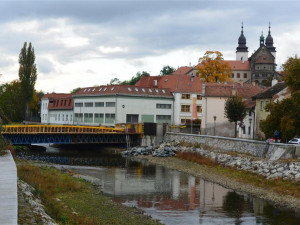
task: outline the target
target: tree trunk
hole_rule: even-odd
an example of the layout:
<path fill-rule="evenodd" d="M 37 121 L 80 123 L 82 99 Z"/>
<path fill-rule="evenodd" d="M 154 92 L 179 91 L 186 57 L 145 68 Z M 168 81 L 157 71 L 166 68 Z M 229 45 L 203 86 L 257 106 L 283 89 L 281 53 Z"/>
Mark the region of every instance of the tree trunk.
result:
<path fill-rule="evenodd" d="M 237 122 L 235 122 L 235 139 L 237 135 Z"/>

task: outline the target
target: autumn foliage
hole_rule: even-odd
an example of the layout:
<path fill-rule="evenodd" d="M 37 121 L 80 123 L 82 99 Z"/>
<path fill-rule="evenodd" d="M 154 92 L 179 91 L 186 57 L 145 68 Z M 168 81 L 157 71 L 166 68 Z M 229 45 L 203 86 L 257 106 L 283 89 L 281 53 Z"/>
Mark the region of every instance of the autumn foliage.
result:
<path fill-rule="evenodd" d="M 206 82 L 217 82 L 222 83 L 226 82 L 231 81 L 231 73 L 232 73 L 230 65 L 226 62 L 224 60 L 223 55 L 221 52 L 217 51 L 207 51 L 204 55 L 204 56 L 199 59 L 199 63 L 198 70 L 200 80 Z"/>

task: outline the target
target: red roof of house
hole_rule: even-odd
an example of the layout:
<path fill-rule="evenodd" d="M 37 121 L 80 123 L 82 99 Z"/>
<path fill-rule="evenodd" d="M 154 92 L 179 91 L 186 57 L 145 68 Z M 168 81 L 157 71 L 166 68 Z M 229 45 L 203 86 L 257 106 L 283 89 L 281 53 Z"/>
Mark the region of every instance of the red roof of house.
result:
<path fill-rule="evenodd" d="M 164 76 L 159 80 L 158 85 L 159 88 L 166 88 L 170 90 L 172 92 L 182 92 L 197 93 L 201 93 L 202 91 L 202 83 L 198 77 L 193 77 L 189 75 L 172 75 L 168 76 Z"/>
<path fill-rule="evenodd" d="M 250 69 L 250 65 L 249 61 L 244 61 L 244 62 L 240 60 L 224 60 L 224 62 L 226 62 L 230 65 L 231 69 L 231 70 L 235 71 L 238 70 L 242 70 L 249 71 Z M 202 63 L 199 63 L 195 68 L 196 70 L 197 68 L 202 66 Z"/>
<path fill-rule="evenodd" d="M 184 66 L 180 67 L 170 75 L 176 75 L 174 74 L 179 75 L 185 75 L 193 69 L 193 67 L 187 66 Z"/>
<path fill-rule="evenodd" d="M 72 109 L 73 107 L 73 99 L 72 94 L 60 93 L 52 93 L 50 94 L 46 94 L 41 98 L 44 99 L 49 99 L 48 109 Z"/>
<path fill-rule="evenodd" d="M 152 97 L 156 96 L 163 97 L 173 97 L 172 93 L 167 89 L 163 88 L 153 87 L 143 87 L 131 85 L 102 85 L 104 86 L 93 87 L 89 87 L 83 88 L 73 95 L 74 97 L 79 96 L 91 96 L 96 95 L 94 96 L 109 95 L 115 95 L 120 94 L 124 95 L 143 96 L 148 96 Z"/>
<path fill-rule="evenodd" d="M 153 87 L 154 85 L 154 80 L 158 80 L 157 81 L 163 77 L 161 76 L 142 76 L 140 80 L 137 82 L 135 86 L 144 87 Z"/>
<path fill-rule="evenodd" d="M 263 91 L 263 89 L 257 85 L 253 86 L 252 84 L 229 83 L 230 84 L 212 83 L 206 83 L 206 86 L 205 95 L 209 97 L 228 97 L 232 96 L 234 91 L 235 91 L 237 96 L 244 98 L 249 98 Z"/>

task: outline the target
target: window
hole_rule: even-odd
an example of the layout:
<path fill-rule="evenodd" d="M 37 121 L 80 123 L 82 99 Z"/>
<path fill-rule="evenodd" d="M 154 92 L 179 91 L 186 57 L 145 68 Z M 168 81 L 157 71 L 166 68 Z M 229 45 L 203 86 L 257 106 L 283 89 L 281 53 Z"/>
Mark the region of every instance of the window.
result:
<path fill-rule="evenodd" d="M 201 95 L 197 95 L 197 100 L 202 100 L 202 96 Z"/>
<path fill-rule="evenodd" d="M 64 114 L 62 114 L 62 121 L 64 121 Z"/>
<path fill-rule="evenodd" d="M 264 109 L 264 102 L 262 100 L 260 103 L 260 110 L 263 111 Z"/>
<path fill-rule="evenodd" d="M 240 78 L 240 73 L 237 73 L 237 78 Z"/>
<path fill-rule="evenodd" d="M 115 107 L 115 102 L 106 102 L 106 107 Z"/>
<path fill-rule="evenodd" d="M 171 115 L 157 115 L 156 118 L 156 120 L 171 120 Z"/>
<path fill-rule="evenodd" d="M 106 91 L 107 89 L 108 88 L 104 88 L 103 91 Z"/>
<path fill-rule="evenodd" d="M 249 110 L 249 116 L 251 116 L 252 112 L 253 111 Z"/>
<path fill-rule="evenodd" d="M 139 115 L 137 114 L 127 114 L 126 117 L 126 123 L 138 123 L 138 121 Z"/>
<path fill-rule="evenodd" d="M 90 92 L 90 88 L 89 87 L 88 92 Z"/>
<path fill-rule="evenodd" d="M 91 113 L 84 113 L 84 118 L 87 119 L 92 119 L 93 118 L 93 114 Z"/>
<path fill-rule="evenodd" d="M 83 107 L 83 103 L 75 103 L 75 107 Z"/>
<path fill-rule="evenodd" d="M 158 89 L 155 89 L 155 92 L 158 93 L 159 93 Z"/>
<path fill-rule="evenodd" d="M 190 105 L 181 105 L 181 112 L 190 112 Z"/>
<path fill-rule="evenodd" d="M 66 113 L 66 121 L 68 121 L 68 115 Z"/>
<path fill-rule="evenodd" d="M 58 121 L 60 121 L 60 114 L 58 114 Z"/>
<path fill-rule="evenodd" d="M 149 89 L 149 92 L 152 93 L 152 91 L 153 90 Z"/>
<path fill-rule="evenodd" d="M 164 89 L 162 89 L 162 92 L 165 94 L 166 93 Z"/>
<path fill-rule="evenodd" d="M 190 99 L 190 94 L 182 94 L 182 99 Z"/>
<path fill-rule="evenodd" d="M 171 109 L 171 104 L 156 104 L 156 108 L 165 109 Z"/>
<path fill-rule="evenodd" d="M 57 114 L 55 114 L 55 121 L 57 121 Z"/>
<path fill-rule="evenodd" d="M 75 119 L 79 118 L 83 118 L 83 114 L 81 113 L 75 113 Z"/>
<path fill-rule="evenodd" d="M 231 76 L 231 78 L 234 78 L 234 73 L 232 73 Z"/>
<path fill-rule="evenodd" d="M 247 73 L 244 73 L 244 78 L 247 78 Z"/>
<path fill-rule="evenodd" d="M 72 115 L 70 115 L 70 121 L 72 121 Z"/>
<path fill-rule="evenodd" d="M 142 88 L 142 91 L 145 92 L 145 90 L 146 89 Z"/>
<path fill-rule="evenodd" d="M 86 92 L 87 88 L 86 90 L 85 88 L 83 92 Z"/>
<path fill-rule="evenodd" d="M 99 88 L 99 93 L 102 89 L 103 88 Z"/>
<path fill-rule="evenodd" d="M 104 107 L 104 102 L 95 102 L 95 107 Z"/>
<path fill-rule="evenodd" d="M 108 119 L 114 119 L 115 118 L 115 114 L 105 114 L 105 118 Z"/>
<path fill-rule="evenodd" d="M 248 134 L 251 135 L 251 127 L 249 125 L 248 130 Z"/>
<path fill-rule="evenodd" d="M 197 106 L 197 112 L 203 113 L 202 112 L 202 106 Z"/>
<path fill-rule="evenodd" d="M 181 119 L 181 124 L 191 124 L 191 120 L 189 119 Z"/>
<path fill-rule="evenodd" d="M 135 88 L 135 91 L 138 92 L 138 88 Z"/>
<path fill-rule="evenodd" d="M 112 92 L 114 89 L 114 87 L 112 87 L 111 90 Z"/>
<path fill-rule="evenodd" d="M 92 92 L 96 91 L 95 90 L 95 88 L 93 88 Z"/>
<path fill-rule="evenodd" d="M 246 126 L 242 127 L 243 134 L 245 134 L 245 127 Z"/>
<path fill-rule="evenodd" d="M 131 88 L 129 87 L 128 86 L 128 91 L 131 92 Z"/>
<path fill-rule="evenodd" d="M 104 118 L 104 114 L 102 113 L 95 113 L 95 118 L 98 118 L 96 119 L 100 118 Z"/>
<path fill-rule="evenodd" d="M 93 102 L 85 102 L 85 107 L 93 107 Z"/>

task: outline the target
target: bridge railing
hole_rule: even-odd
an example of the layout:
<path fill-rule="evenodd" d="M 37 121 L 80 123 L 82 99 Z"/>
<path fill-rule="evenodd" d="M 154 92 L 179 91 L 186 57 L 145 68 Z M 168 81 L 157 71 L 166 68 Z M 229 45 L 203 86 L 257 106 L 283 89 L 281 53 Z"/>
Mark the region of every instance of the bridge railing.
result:
<path fill-rule="evenodd" d="M 124 133 L 126 129 L 122 128 L 115 128 L 103 127 L 83 126 L 61 125 L 4 125 L 6 126 L 2 126 L 2 130 L 1 133 L 4 134 L 59 134 L 65 133 L 68 134 L 76 134 L 80 133 L 91 134 L 95 134 L 100 133 L 98 134 L 111 133 Z"/>

